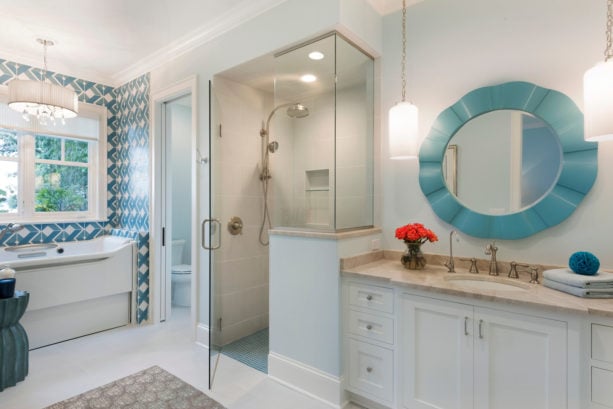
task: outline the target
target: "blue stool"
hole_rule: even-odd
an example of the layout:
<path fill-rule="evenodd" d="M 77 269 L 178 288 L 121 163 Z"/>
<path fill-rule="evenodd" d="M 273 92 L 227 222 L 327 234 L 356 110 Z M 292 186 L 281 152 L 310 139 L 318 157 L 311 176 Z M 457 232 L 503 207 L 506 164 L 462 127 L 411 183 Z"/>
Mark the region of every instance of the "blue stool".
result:
<path fill-rule="evenodd" d="M 28 374 L 29 344 L 26 332 L 19 322 L 18 322 L 25 312 L 29 301 L 29 293 L 24 291 L 15 291 L 14 296 L 10 298 L 0 299 L 0 391 L 4 390 L 6 387 L 15 386 L 17 382 L 23 381 Z"/>

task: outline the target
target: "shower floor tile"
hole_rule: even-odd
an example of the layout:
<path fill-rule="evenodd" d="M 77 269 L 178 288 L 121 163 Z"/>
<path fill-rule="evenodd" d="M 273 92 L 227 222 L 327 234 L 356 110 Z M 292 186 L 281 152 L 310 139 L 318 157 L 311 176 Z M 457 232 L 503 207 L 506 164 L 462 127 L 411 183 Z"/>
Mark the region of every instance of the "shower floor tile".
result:
<path fill-rule="evenodd" d="M 259 371 L 268 374 L 269 333 L 268 327 L 264 329 L 226 345 L 221 349 L 221 353 L 234 359 Z"/>

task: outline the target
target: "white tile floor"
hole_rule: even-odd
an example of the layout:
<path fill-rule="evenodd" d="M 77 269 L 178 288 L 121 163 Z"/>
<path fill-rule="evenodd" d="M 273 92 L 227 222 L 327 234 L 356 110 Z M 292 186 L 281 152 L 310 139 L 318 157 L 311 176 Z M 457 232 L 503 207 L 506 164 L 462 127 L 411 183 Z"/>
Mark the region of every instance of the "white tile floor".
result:
<path fill-rule="evenodd" d="M 175 309 L 171 320 L 163 324 L 138 327 L 126 327 L 93 335 L 43 348 L 30 352 L 29 374 L 25 380 L 0 392 L 0 408 L 5 409 L 39 409 L 96 387 L 100 386 L 154 365 L 159 366 L 208 394 L 229 409 L 330 409 L 327 405 L 290 389 L 271 380 L 264 374 L 221 354 L 213 391 L 208 391 L 207 378 L 208 355 L 205 349 L 194 344 L 190 337 L 188 310 Z M 350 405 L 346 409 L 359 407 Z"/>

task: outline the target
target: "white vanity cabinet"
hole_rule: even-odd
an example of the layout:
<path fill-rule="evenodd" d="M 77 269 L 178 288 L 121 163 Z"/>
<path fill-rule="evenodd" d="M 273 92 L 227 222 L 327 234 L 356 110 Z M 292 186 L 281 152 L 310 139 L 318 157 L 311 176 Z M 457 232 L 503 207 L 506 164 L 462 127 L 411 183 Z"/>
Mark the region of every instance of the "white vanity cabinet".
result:
<path fill-rule="evenodd" d="M 394 289 L 370 283 L 345 280 L 343 287 L 344 293 L 343 318 L 345 352 L 344 356 L 345 380 L 347 390 L 370 400 L 386 406 L 393 406 L 394 402 L 395 356 L 395 333 L 395 314 Z"/>
<path fill-rule="evenodd" d="M 591 382 L 590 395 L 591 407 L 599 409 L 613 408 L 613 320 L 598 319 L 591 322 L 589 331 L 591 344 L 590 369 L 590 376 Z"/>
<path fill-rule="evenodd" d="M 403 293 L 401 297 L 401 335 L 400 339 L 402 362 L 401 386 L 403 406 L 408 409 L 437 408 L 515 409 L 520 408 L 541 409 L 567 409 L 567 326 L 566 322 L 520 314 Z"/>

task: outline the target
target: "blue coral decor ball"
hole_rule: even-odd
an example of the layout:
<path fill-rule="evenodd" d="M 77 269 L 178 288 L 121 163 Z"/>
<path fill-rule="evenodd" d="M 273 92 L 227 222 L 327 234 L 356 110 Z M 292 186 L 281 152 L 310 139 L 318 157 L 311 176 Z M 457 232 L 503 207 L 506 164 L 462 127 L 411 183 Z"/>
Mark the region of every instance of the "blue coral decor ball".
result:
<path fill-rule="evenodd" d="M 595 275 L 598 271 L 600 264 L 599 260 L 596 256 L 589 252 L 580 251 L 573 253 L 570 257 L 569 262 L 569 266 L 572 271 L 578 274 L 585 275 Z"/>

